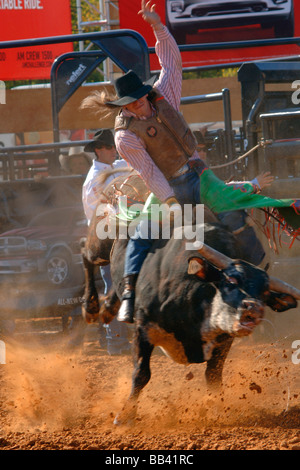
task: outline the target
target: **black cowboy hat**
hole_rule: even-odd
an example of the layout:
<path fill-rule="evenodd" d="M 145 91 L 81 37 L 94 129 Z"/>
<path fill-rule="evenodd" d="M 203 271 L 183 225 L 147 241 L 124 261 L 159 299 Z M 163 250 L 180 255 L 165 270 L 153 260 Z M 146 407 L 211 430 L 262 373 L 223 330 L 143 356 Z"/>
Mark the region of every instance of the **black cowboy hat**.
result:
<path fill-rule="evenodd" d="M 144 96 L 151 91 L 153 85 L 156 79 L 156 76 L 151 77 L 150 79 L 143 83 L 136 73 L 130 69 L 128 72 L 119 78 L 115 82 L 115 87 L 118 98 L 117 100 L 111 101 L 108 103 L 117 106 L 123 106 L 135 101 L 140 98 Z"/>
<path fill-rule="evenodd" d="M 100 148 L 103 146 L 115 146 L 113 132 L 109 129 L 100 129 L 94 134 L 93 141 L 89 142 L 83 149 L 87 152 L 93 152 L 96 148 Z"/>

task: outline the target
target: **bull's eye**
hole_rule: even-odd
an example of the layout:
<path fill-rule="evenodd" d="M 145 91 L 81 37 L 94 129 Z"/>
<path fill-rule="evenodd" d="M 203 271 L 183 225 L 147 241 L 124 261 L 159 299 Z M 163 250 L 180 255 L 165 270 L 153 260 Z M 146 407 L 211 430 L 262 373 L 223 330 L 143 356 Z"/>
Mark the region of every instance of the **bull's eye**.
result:
<path fill-rule="evenodd" d="M 234 277 L 228 277 L 227 280 L 228 283 L 234 286 L 234 285 L 238 285 L 238 280 Z"/>
<path fill-rule="evenodd" d="M 228 291 L 231 291 L 236 289 L 239 284 L 238 279 L 236 277 L 228 276 L 226 278 L 226 287 Z"/>

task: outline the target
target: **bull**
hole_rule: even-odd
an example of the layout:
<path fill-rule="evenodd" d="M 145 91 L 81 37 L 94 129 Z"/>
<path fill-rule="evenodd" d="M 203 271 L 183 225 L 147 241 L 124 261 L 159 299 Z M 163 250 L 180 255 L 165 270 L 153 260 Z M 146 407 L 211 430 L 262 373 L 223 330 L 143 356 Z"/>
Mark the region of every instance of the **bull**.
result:
<path fill-rule="evenodd" d="M 134 418 L 137 410 L 137 401 L 141 391 L 151 378 L 150 360 L 154 347 L 160 347 L 171 358 L 180 364 L 206 363 L 205 375 L 208 387 L 220 387 L 222 382 L 222 372 L 227 355 L 235 338 L 251 334 L 256 326 L 263 320 L 265 305 L 279 313 L 297 306 L 297 302 L 300 298 L 300 291 L 284 282 L 269 276 L 264 270 L 242 260 L 234 235 L 227 231 L 223 226 L 213 220 L 204 223 L 204 244 L 200 249 L 186 250 L 186 242 L 183 231 L 179 237 L 175 230 L 170 240 L 156 240 L 142 267 L 136 286 L 135 319 L 133 346 L 134 370 L 130 395 L 119 415 L 115 419 L 116 424 L 125 423 Z M 109 241 L 98 241 L 98 246 L 94 238 L 91 251 L 91 237 L 85 246 L 84 259 L 86 274 L 86 287 L 83 311 L 86 321 L 94 321 L 100 313 L 103 322 L 109 322 L 117 313 L 123 289 L 123 268 L 127 240 L 116 239 L 112 247 Z M 110 250 L 111 272 L 114 286 L 103 304 L 99 307 L 99 299 L 91 278 L 91 261 L 108 262 Z M 93 253 L 93 260 L 88 256 Z"/>

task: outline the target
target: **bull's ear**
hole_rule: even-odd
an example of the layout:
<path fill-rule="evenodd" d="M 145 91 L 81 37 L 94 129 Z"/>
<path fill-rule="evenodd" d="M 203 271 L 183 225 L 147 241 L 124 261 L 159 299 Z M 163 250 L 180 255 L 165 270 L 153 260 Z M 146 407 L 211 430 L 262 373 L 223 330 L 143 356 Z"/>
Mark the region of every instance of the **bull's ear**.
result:
<path fill-rule="evenodd" d="M 192 275 L 196 275 L 202 279 L 205 279 L 206 275 L 206 268 L 204 260 L 194 257 L 196 258 L 193 258 L 189 259 L 188 268 L 188 274 Z"/>
<path fill-rule="evenodd" d="M 268 296 L 266 300 L 266 304 L 276 312 L 283 312 L 289 309 L 298 307 L 297 306 L 297 302 L 294 297 L 289 294 L 274 292 L 269 292 Z"/>
<path fill-rule="evenodd" d="M 187 271 L 189 275 L 195 275 L 201 279 L 206 281 L 209 282 L 215 282 L 219 280 L 220 278 L 220 271 L 212 265 L 201 258 L 195 257 L 191 257 L 188 261 L 188 269 Z"/>

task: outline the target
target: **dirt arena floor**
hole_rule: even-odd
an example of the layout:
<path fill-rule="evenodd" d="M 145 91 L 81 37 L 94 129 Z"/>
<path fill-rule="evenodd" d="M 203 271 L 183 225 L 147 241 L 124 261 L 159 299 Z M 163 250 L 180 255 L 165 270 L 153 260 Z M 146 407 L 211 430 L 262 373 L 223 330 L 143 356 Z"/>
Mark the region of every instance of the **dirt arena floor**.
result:
<path fill-rule="evenodd" d="M 157 349 L 152 358 L 152 378 L 139 399 L 138 415 L 134 425 L 117 427 L 113 424 L 114 415 L 120 410 L 130 391 L 132 367 L 131 355 L 110 356 L 99 345 L 96 327 L 90 325 L 86 328 L 85 339 L 82 347 L 74 351 L 67 348 L 67 340 L 56 324 L 57 320 L 39 320 L 17 323 L 14 336 L 6 341 L 6 364 L 0 365 L 0 450 L 104 450 L 108 451 L 143 450 L 191 451 L 206 450 L 300 450 L 300 409 L 299 405 L 300 383 L 300 364 L 293 363 L 292 337 L 288 336 L 276 341 L 248 338 L 236 340 L 225 365 L 223 391 L 215 395 L 207 392 L 204 377 L 205 365 L 182 366 L 174 363 Z"/>

